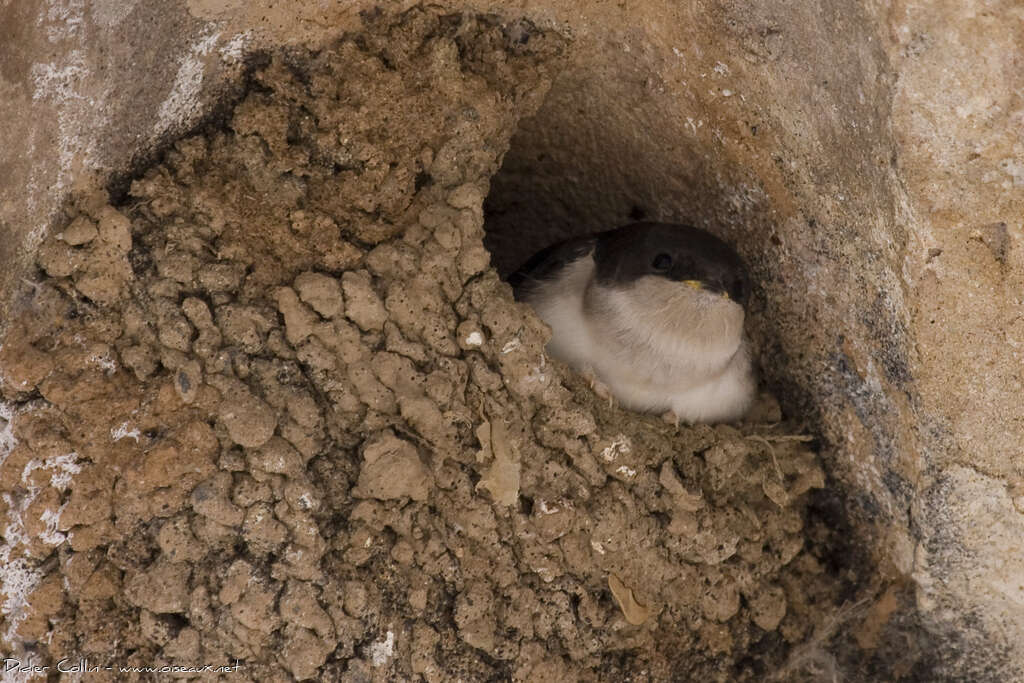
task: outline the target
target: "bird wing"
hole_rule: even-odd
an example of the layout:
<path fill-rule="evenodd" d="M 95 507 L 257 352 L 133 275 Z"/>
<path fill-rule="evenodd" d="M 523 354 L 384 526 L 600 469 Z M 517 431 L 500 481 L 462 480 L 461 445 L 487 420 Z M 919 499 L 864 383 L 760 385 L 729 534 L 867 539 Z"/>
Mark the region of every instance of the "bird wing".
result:
<path fill-rule="evenodd" d="M 513 288 L 516 300 L 522 301 L 535 284 L 558 277 L 565 267 L 593 252 L 596 242 L 596 236 L 589 235 L 574 238 L 552 245 L 538 252 L 516 271 L 509 275 L 507 280 Z"/>

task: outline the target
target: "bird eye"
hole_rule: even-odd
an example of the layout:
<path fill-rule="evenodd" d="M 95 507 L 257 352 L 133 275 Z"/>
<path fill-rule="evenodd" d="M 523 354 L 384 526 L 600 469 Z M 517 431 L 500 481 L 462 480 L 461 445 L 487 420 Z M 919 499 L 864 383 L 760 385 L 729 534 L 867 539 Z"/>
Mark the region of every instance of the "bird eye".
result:
<path fill-rule="evenodd" d="M 667 271 L 672 265 L 672 256 L 666 253 L 660 253 L 653 258 L 652 267 L 657 271 Z"/>

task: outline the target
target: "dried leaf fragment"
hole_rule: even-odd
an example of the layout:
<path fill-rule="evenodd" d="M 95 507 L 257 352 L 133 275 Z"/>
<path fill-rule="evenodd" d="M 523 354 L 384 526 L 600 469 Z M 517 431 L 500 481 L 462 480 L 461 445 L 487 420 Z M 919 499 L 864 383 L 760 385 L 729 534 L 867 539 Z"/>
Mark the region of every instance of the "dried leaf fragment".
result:
<path fill-rule="evenodd" d="M 650 615 L 650 608 L 639 603 L 634 596 L 632 589 L 628 587 L 614 574 L 609 574 L 608 579 L 608 585 L 627 622 L 633 625 L 642 625 Z"/>
<path fill-rule="evenodd" d="M 485 421 L 476 431 L 485 451 L 490 450 L 493 454 L 493 462 L 477 485 L 477 489 L 483 488 L 489 492 L 496 503 L 509 507 L 518 501 L 520 484 L 520 463 L 509 441 L 506 427 L 500 419 L 493 422 Z"/>

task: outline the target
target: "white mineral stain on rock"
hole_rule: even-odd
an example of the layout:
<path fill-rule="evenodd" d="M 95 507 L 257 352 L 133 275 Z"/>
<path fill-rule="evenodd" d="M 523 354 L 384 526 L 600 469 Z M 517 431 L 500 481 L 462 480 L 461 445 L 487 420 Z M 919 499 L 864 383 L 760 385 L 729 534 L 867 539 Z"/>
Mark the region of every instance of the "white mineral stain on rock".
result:
<path fill-rule="evenodd" d="M 84 53 L 80 50 L 72 50 L 64 56 L 63 61 L 59 63 L 34 64 L 31 68 L 34 87 L 33 100 L 49 100 L 57 107 L 58 126 L 61 132 L 57 145 L 59 166 L 55 190 L 60 191 L 68 187 L 71 170 L 76 159 L 89 159 L 95 154 L 94 144 L 84 136 L 78 135 L 79 131 L 88 129 L 87 121 L 95 116 L 94 111 L 102 108 L 101 103 L 79 91 L 82 84 L 93 76 L 87 67 Z"/>
<path fill-rule="evenodd" d="M 369 647 L 369 652 L 372 662 L 375 667 L 379 667 L 384 665 L 392 658 L 394 654 L 395 636 L 392 630 L 388 630 L 385 639 L 372 643 Z"/>
<path fill-rule="evenodd" d="M 188 120 L 197 107 L 204 77 L 204 59 L 214 48 L 221 33 L 217 32 L 210 35 L 204 36 L 194 43 L 189 54 L 182 59 L 170 94 L 160 107 L 156 129 L 159 134 L 174 125 Z"/>
<path fill-rule="evenodd" d="M 600 456 L 605 462 L 613 462 L 620 455 L 628 454 L 632 451 L 630 439 L 624 435 L 620 434 L 613 439 L 612 443 L 601 451 Z"/>
<path fill-rule="evenodd" d="M 116 442 L 124 438 L 133 438 L 137 443 L 141 435 L 138 429 L 133 429 L 129 430 L 130 423 L 126 421 L 116 428 L 111 430 L 111 439 Z"/>
<path fill-rule="evenodd" d="M 78 463 L 78 454 L 74 452 L 68 454 L 57 456 L 41 461 L 37 459 L 30 460 L 23 470 L 21 480 L 24 485 L 31 485 L 29 477 L 35 469 L 43 469 L 54 470 L 49 484 L 61 491 L 66 490 L 72 481 L 72 475 L 81 472 L 81 467 Z"/>
<path fill-rule="evenodd" d="M 4 462 L 16 443 L 11 424 L 14 414 L 14 409 L 12 405 L 4 402 L 0 402 L 0 465 Z"/>
<path fill-rule="evenodd" d="M 235 36 L 217 51 L 224 62 L 229 64 L 241 61 L 245 53 L 245 48 L 251 37 L 251 31 L 246 31 Z"/>
<path fill-rule="evenodd" d="M 51 43 L 55 43 L 79 33 L 82 25 L 84 5 L 83 0 L 53 0 L 45 5 L 46 12 L 45 19 L 46 31 L 48 39 Z"/>
<path fill-rule="evenodd" d="M 55 511 L 47 509 L 42 512 L 40 519 L 46 524 L 46 528 L 39 536 L 40 540 L 48 545 L 55 546 L 59 545 L 65 540 L 66 536 L 59 531 L 60 516 L 64 506 L 59 510 Z"/>
<path fill-rule="evenodd" d="M 26 532 L 22 515 L 34 498 L 33 494 L 16 501 L 10 493 L 0 493 L 0 498 L 8 508 L 6 525 L 0 550 L 0 566 L 4 567 L 0 575 L 0 593 L 6 597 L 0 607 L 0 615 L 7 626 L 0 636 L 0 641 L 13 642 L 17 640 L 18 627 L 28 616 L 29 597 L 42 578 L 42 573 L 34 568 L 23 556 L 11 557 L 19 547 L 28 545 L 31 541 Z M 13 405 L 0 402 L 0 418 L 5 423 L 0 435 L 0 463 L 4 462 L 17 442 L 12 433 L 11 424 L 14 414 Z"/>
<path fill-rule="evenodd" d="M 94 354 L 87 359 L 88 362 L 97 366 L 104 370 L 105 374 L 111 375 L 116 371 L 118 366 L 116 361 L 112 358 L 109 353 L 103 353 L 101 354 Z"/>
<path fill-rule="evenodd" d="M 10 540 L 9 544 L 0 545 L 0 563 L 4 568 L 0 582 L 0 590 L 6 597 L 0 608 L 0 613 L 8 626 L 2 634 L 2 640 L 12 642 L 16 641 L 18 627 L 27 616 L 28 598 L 37 586 L 42 577 L 42 573 L 34 568 L 23 558 L 10 560 L 11 551 L 18 543 L 18 533 L 23 531 L 23 526 L 16 526 L 15 521 L 20 525 L 20 519 L 12 507 L 6 534 Z M 4 493 L 4 499 L 7 503 L 8 496 Z"/>
<path fill-rule="evenodd" d="M 507 354 L 512 352 L 521 347 L 521 342 L 518 338 L 514 338 L 502 346 L 502 354 Z"/>
<path fill-rule="evenodd" d="M 91 17 L 97 25 L 108 28 L 113 28 L 121 24 L 133 10 L 138 3 L 138 0 L 93 0 L 90 4 L 90 9 Z"/>
<path fill-rule="evenodd" d="M 540 513 L 546 515 L 559 513 L 560 509 L 558 506 L 549 506 L 547 502 L 543 499 L 539 499 L 538 504 L 538 509 Z"/>
<path fill-rule="evenodd" d="M 480 332 L 475 331 L 470 334 L 466 337 L 465 343 L 470 346 L 481 346 L 483 343 L 483 338 Z"/>

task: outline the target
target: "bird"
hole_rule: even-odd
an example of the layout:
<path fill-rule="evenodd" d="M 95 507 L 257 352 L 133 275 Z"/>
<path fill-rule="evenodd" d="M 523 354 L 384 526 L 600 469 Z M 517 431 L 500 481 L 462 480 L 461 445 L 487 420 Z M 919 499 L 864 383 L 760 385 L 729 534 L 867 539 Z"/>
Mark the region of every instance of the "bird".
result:
<path fill-rule="evenodd" d="M 739 421 L 752 405 L 757 389 L 750 344 L 744 330 L 745 310 L 750 291 L 750 277 L 735 249 L 709 232 L 688 225 L 654 222 L 639 222 L 557 243 L 537 253 L 507 278 L 517 301 L 528 303 L 553 331 L 545 353 L 570 365 L 591 380 L 591 386 L 630 410 L 664 413 L 674 421 L 718 423 Z"/>

